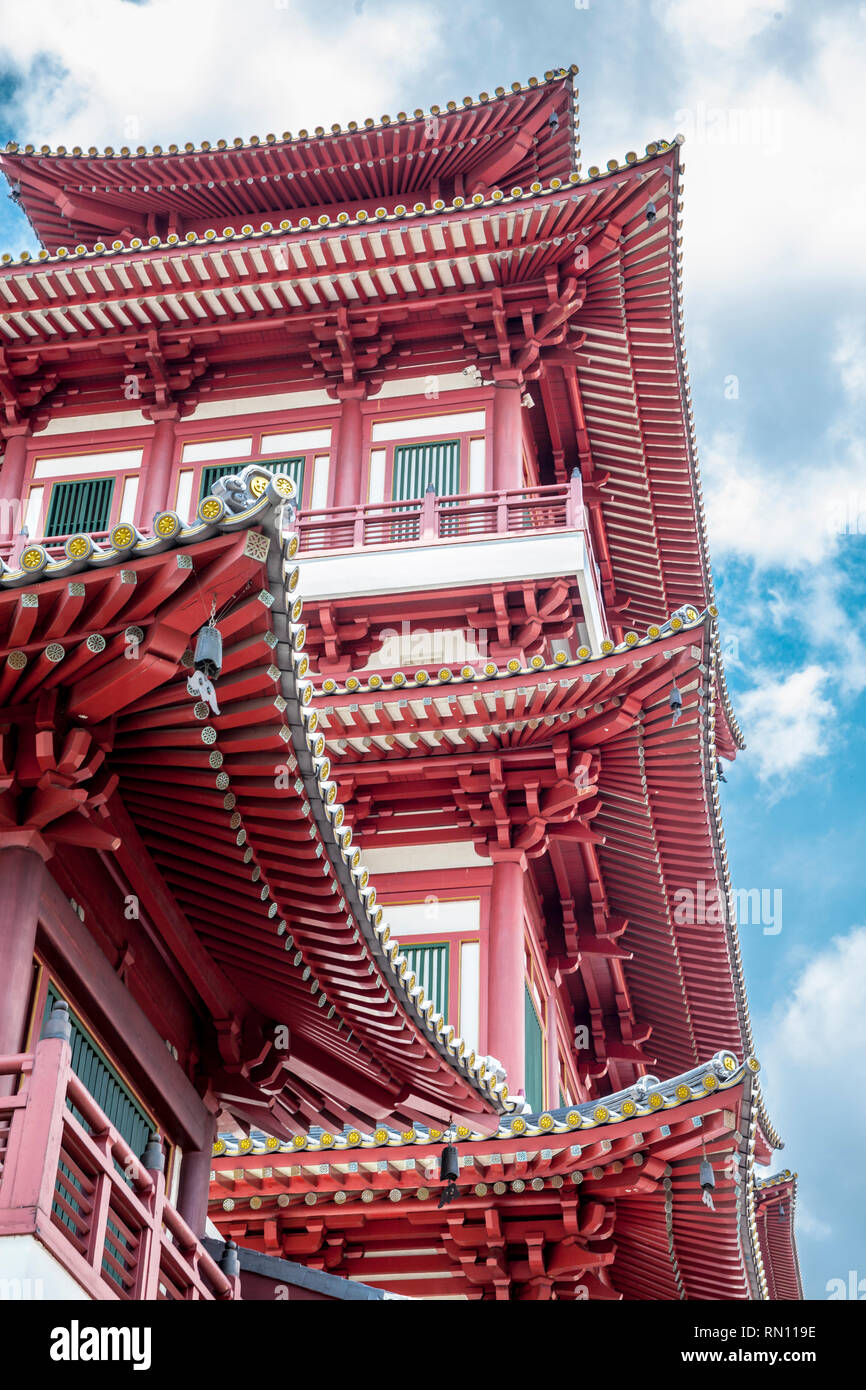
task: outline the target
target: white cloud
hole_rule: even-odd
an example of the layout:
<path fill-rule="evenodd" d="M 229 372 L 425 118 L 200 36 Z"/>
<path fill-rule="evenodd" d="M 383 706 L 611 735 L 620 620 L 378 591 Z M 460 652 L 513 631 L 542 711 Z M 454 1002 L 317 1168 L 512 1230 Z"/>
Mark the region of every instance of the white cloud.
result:
<path fill-rule="evenodd" d="M 786 0 L 717 0 L 712 4 L 695 4 L 693 0 L 665 0 L 654 6 L 655 13 L 669 32 L 675 35 L 684 45 L 702 50 L 708 45 L 718 49 L 741 52 L 745 44 L 762 32 L 777 16 L 781 19 L 786 8 Z"/>
<path fill-rule="evenodd" d="M 808 577 L 797 619 L 801 631 L 805 631 L 814 647 L 833 655 L 834 685 L 839 694 L 856 696 L 866 687 L 866 643 L 861 625 L 857 621 L 858 614 L 852 614 L 850 596 L 846 599 L 844 575 L 838 569 L 827 566 L 817 570 Z"/>
<path fill-rule="evenodd" d="M 866 1010 L 862 1007 L 866 993 L 866 926 L 857 925 L 844 936 L 833 937 L 821 952 L 808 961 L 773 1020 L 764 1048 L 774 1059 L 783 1060 L 786 1068 L 798 1071 L 803 1082 L 806 1075 L 821 1073 L 824 1089 L 836 1085 L 847 1090 L 862 1070 L 862 1059 L 866 1051 Z M 859 1108 L 858 1122 L 866 1131 L 866 1112 Z M 827 1112 L 826 1095 L 822 1107 Z"/>
<path fill-rule="evenodd" d="M 783 781 L 804 765 L 824 756 L 827 751 L 836 713 L 833 702 L 824 694 L 830 679 L 829 671 L 817 664 L 810 664 L 783 677 L 764 672 L 754 687 L 737 698 L 737 717 L 747 733 L 747 750 L 742 756 L 746 764 L 754 760 L 761 781 Z"/>
<path fill-rule="evenodd" d="M 712 557 L 731 555 L 752 561 L 758 569 L 802 570 L 832 558 L 842 535 L 854 533 L 859 525 L 866 535 L 866 453 L 860 440 L 850 439 L 838 458 L 821 460 L 820 468 L 811 460 L 793 463 L 783 470 L 769 468 L 744 450 L 741 435 L 717 432 L 700 450 Z"/>
<path fill-rule="evenodd" d="M 617 100 L 586 116 L 601 143 L 588 162 L 599 163 L 634 146 L 640 131 L 649 139 L 681 133 L 687 138 L 684 149 L 685 278 L 687 323 L 709 306 L 744 302 L 746 317 L 765 312 L 781 289 L 805 298 L 819 282 L 825 295 L 842 286 L 848 296 L 866 281 L 866 202 L 852 173 L 861 163 L 863 73 L 866 68 L 866 8 L 843 7 L 835 12 L 799 6 L 795 20 L 780 0 L 732 0 L 729 4 L 684 0 L 658 0 L 654 12 L 669 55 L 671 79 L 655 86 L 648 102 L 645 84 L 634 83 L 635 96 L 618 89 L 618 74 L 611 74 Z"/>
<path fill-rule="evenodd" d="M 759 571 L 779 568 L 791 571 L 811 570 L 835 559 L 842 538 L 866 539 L 866 434 L 862 409 L 866 398 L 866 323 L 847 316 L 834 324 L 835 340 L 829 363 L 842 388 L 844 403 L 826 427 L 820 458 L 793 459 L 784 469 L 765 465 L 745 451 L 741 434 L 717 432 L 701 452 L 712 555 L 730 554 L 751 561 Z"/>
<path fill-rule="evenodd" d="M 841 383 L 845 392 L 854 403 L 861 404 L 866 398 L 866 321 L 847 318 L 837 323 L 837 345 L 833 355 L 833 363 L 839 370 Z"/>
<path fill-rule="evenodd" d="M 315 9 L 293 0 L 248 0 L 240 9 L 234 0 L 155 0 L 143 5 L 112 0 L 41 0 L 38 24 L 26 6 L 5 7 L 0 43 L 0 57 L 25 79 L 14 97 L 14 126 L 32 144 L 99 146 L 225 138 L 323 125 L 390 112 L 401 90 L 440 53 L 446 24 L 438 7 L 407 0 L 358 9 L 347 3 L 340 24 L 326 25 Z"/>
<path fill-rule="evenodd" d="M 809 1201 L 800 1196 L 797 1203 L 795 1222 L 798 1236 L 805 1236 L 817 1240 L 827 1240 L 833 1233 L 833 1226 L 816 1215 Z"/>
<path fill-rule="evenodd" d="M 771 1016 L 758 1025 L 758 1054 L 763 1064 L 764 1089 L 772 1119 L 786 1143 L 773 1167 L 789 1166 L 799 1174 L 796 1228 L 801 1244 L 835 1237 L 833 1247 L 809 1260 L 821 1283 L 806 1294 L 816 1299 L 827 1295 L 822 1282 L 830 1276 L 846 1278 L 849 1267 L 863 1269 L 866 1229 L 860 1192 L 862 1177 L 859 1159 L 866 1143 L 866 1114 L 857 1091 L 866 1041 L 866 926 L 857 925 L 844 935 L 834 937 L 804 965 Z M 840 1161 L 828 1182 L 828 1164 L 835 1154 L 854 1157 L 854 1165 Z M 832 1147 L 828 1149 L 827 1124 L 832 1126 Z"/>

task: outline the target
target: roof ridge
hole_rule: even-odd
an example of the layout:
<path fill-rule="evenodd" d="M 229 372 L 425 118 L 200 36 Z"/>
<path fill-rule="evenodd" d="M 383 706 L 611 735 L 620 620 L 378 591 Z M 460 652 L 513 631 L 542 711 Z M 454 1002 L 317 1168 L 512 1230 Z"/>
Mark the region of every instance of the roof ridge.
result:
<path fill-rule="evenodd" d="M 466 110 L 488 105 L 559 82 L 571 80 L 580 71 L 576 63 L 567 67 L 546 70 L 542 79 L 532 76 L 523 83 L 515 80 L 508 89 L 502 86 L 495 87 L 493 97 L 482 91 L 477 98 L 463 97 L 460 104 L 452 100 L 446 102 L 444 109 L 436 103 L 432 103 L 428 111 L 416 107 L 411 116 L 406 112 L 398 112 L 396 118 L 386 114 L 378 119 L 367 117 L 363 122 L 349 121 L 344 128 L 337 122 L 327 131 L 321 126 L 315 128 L 312 135 L 302 128 L 297 135 L 285 131 L 281 138 L 271 133 L 265 136 L 233 137 L 231 143 L 221 138 L 214 144 L 205 140 L 197 147 L 191 142 L 186 142 L 183 148 L 173 144 L 166 149 L 157 144 L 149 152 L 143 145 L 134 152 L 126 145 L 119 150 L 107 145 L 101 154 L 94 146 L 85 153 L 83 147 L 75 146 L 70 150 L 61 145 L 55 150 L 45 144 L 38 149 L 29 143 L 22 148 L 14 139 L 6 142 L 6 152 L 29 158 L 88 158 L 109 159 L 144 157 L 162 158 L 200 153 L 217 154 L 254 150 L 263 146 L 308 144 L 315 140 L 325 140 L 388 129 L 395 124 L 402 126 L 428 119 L 430 115 L 446 118 Z"/>

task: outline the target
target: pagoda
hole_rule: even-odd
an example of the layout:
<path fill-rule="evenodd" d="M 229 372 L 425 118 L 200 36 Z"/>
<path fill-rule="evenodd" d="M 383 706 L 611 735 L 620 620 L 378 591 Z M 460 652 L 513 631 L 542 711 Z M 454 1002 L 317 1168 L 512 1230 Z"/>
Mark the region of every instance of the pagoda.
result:
<path fill-rule="evenodd" d="M 0 1236 L 26 1235 L 14 1274 L 99 1298 L 272 1298 L 275 1283 L 301 1298 L 758 1300 L 802 1297 L 793 1234 L 794 1190 L 755 1177 L 781 1145 L 762 1104 L 719 809 L 719 768 L 743 743 L 725 691 L 682 335 L 680 139 L 581 172 L 574 67 L 444 107 L 308 132 L 131 151 L 6 147 L 1 169 L 44 249 L 0 265 L 0 749 L 3 771 L 0 932 Z"/>

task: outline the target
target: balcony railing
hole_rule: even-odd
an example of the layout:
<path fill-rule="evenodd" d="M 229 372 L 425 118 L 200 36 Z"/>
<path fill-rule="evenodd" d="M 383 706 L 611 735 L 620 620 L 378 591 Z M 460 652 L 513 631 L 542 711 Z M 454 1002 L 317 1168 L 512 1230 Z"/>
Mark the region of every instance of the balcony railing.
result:
<path fill-rule="evenodd" d="M 437 496 L 431 492 L 423 498 L 340 507 L 300 513 L 297 521 L 301 553 L 323 553 L 347 549 L 378 548 L 429 543 L 465 541 L 487 536 L 513 536 L 570 529 L 584 529 L 584 515 L 579 477 L 569 483 L 486 493 Z"/>
<path fill-rule="evenodd" d="M 310 554 L 360 548 L 378 548 L 432 542 L 472 540 L 479 537 L 515 535 L 585 528 L 580 478 L 575 476 L 569 483 L 494 492 L 437 496 L 431 492 L 425 498 L 362 504 L 301 512 L 298 517 L 300 549 Z M 0 541 L 0 557 L 12 564 L 29 542 L 24 536 Z M 37 539 L 53 558 L 62 558 L 68 535 Z M 108 543 L 109 530 L 92 532 L 92 538 L 97 545 Z"/>
<path fill-rule="evenodd" d="M 239 1278 L 225 1274 L 165 1197 L 164 1173 L 144 1166 L 71 1070 L 69 1043 L 59 1038 L 44 1038 L 32 1053 L 0 1057 L 0 1092 L 14 1090 L 14 1094 L 0 1094 L 0 1267 L 3 1261 L 2 1236 L 29 1235 L 38 1238 L 91 1298 L 131 1300 L 232 1300 L 240 1297 Z"/>

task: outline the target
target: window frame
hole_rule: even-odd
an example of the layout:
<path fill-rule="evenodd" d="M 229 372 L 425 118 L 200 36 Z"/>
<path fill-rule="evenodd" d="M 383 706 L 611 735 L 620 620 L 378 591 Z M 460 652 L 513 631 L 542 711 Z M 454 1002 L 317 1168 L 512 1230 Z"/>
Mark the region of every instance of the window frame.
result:
<path fill-rule="evenodd" d="M 99 535 L 110 531 L 119 508 L 118 498 L 123 499 L 123 486 L 118 490 L 116 485 L 118 480 L 122 475 L 106 473 L 94 475 L 86 475 L 50 480 L 37 480 L 48 487 L 47 497 L 43 497 L 43 518 L 42 523 L 43 539 L 56 543 L 64 539 L 77 534 Z M 94 482 L 107 482 L 111 487 L 106 524 L 98 527 L 86 528 L 49 534 L 48 527 L 58 488 L 75 487 Z"/>
<path fill-rule="evenodd" d="M 182 475 L 191 473 L 190 510 L 193 519 L 202 496 L 202 481 L 207 470 L 213 467 L 231 467 L 234 472 L 239 472 L 248 465 L 255 464 L 266 468 L 271 464 L 287 459 L 303 459 L 303 485 L 296 503 L 301 511 L 310 510 L 315 482 L 316 460 L 323 457 L 333 460 L 334 440 L 339 418 L 332 416 L 286 421 L 285 414 L 264 423 L 244 422 L 235 433 L 187 431 L 179 432 L 176 441 L 173 481 L 174 505 L 178 507 Z M 234 456 L 194 461 L 184 459 L 184 452 L 188 447 L 223 444 L 229 445 L 234 441 L 250 440 L 250 451 Z M 292 451 L 264 448 L 270 438 L 280 434 L 300 435 L 326 432 L 331 435 L 328 444 L 321 441 Z"/>

